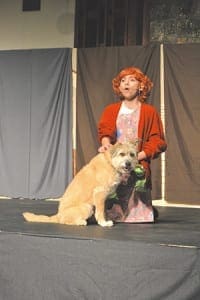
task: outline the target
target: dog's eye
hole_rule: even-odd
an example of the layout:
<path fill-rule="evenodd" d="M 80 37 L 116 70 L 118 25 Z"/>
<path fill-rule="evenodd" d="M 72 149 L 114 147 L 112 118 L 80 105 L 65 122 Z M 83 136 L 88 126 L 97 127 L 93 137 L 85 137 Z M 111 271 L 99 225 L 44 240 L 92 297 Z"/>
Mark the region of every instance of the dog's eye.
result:
<path fill-rule="evenodd" d="M 119 155 L 123 157 L 124 155 L 125 157 L 125 153 L 124 152 L 120 152 Z"/>
<path fill-rule="evenodd" d="M 135 157 L 135 153 L 130 153 L 131 158 L 132 157 Z"/>

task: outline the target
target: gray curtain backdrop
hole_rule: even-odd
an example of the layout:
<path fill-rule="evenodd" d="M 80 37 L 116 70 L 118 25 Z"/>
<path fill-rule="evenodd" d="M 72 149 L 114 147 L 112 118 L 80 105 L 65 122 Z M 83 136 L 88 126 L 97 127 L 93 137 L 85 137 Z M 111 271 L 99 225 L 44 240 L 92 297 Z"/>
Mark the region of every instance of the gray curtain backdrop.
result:
<path fill-rule="evenodd" d="M 97 124 L 100 116 L 105 106 L 118 100 L 112 90 L 112 80 L 122 68 L 132 65 L 138 67 L 151 78 L 154 84 L 154 87 L 150 96 L 148 102 L 152 104 L 160 111 L 160 49 L 159 45 L 151 45 L 147 47 L 140 46 L 120 47 L 96 48 L 78 49 L 77 92 L 77 165 L 79 169 L 95 155 L 99 146 L 97 138 Z M 160 159 L 157 159 L 152 162 L 153 196 L 154 199 L 161 199 L 161 167 Z"/>
<path fill-rule="evenodd" d="M 72 124 L 71 115 L 71 49 L 42 49 L 43 50 L 7 51 L 0 51 L 0 167 L 0 195 L 16 198 L 20 197 L 27 198 L 38 198 L 59 197 L 64 191 L 67 184 L 71 179 L 72 169 L 72 161 L 71 128 Z"/>
<path fill-rule="evenodd" d="M 200 89 L 200 44 L 190 44 L 186 45 L 164 45 L 165 63 L 165 94 L 166 116 L 166 134 L 168 142 L 168 149 L 166 153 L 166 197 L 167 201 L 194 204 L 200 204 L 200 103 L 199 99 Z"/>

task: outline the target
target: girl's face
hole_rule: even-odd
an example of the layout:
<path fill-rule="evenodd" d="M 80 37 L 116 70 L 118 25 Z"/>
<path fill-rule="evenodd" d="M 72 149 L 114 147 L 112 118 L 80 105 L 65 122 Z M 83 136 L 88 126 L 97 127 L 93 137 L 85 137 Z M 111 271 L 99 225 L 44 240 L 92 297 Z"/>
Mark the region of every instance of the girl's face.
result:
<path fill-rule="evenodd" d="M 140 86 L 140 82 L 132 75 L 125 75 L 121 80 L 119 87 L 119 89 L 122 95 L 124 96 L 125 100 L 130 100 L 128 101 L 135 99 L 138 95 L 138 91 Z"/>

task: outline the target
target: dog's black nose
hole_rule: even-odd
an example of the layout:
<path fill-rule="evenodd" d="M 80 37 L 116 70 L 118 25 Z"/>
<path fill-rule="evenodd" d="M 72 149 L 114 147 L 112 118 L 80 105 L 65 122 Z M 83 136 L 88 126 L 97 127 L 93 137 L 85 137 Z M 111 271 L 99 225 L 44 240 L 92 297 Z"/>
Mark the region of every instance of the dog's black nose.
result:
<path fill-rule="evenodd" d="M 126 168 L 130 168 L 131 166 L 131 162 L 127 161 L 125 164 Z"/>

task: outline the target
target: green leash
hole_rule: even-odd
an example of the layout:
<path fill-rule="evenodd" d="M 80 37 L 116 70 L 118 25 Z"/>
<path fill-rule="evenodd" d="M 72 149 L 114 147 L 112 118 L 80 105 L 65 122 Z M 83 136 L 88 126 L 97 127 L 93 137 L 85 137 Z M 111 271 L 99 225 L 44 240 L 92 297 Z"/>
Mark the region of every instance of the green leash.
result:
<path fill-rule="evenodd" d="M 143 166 L 139 164 L 135 167 L 134 171 L 136 175 L 136 180 L 134 188 L 135 188 L 135 191 L 141 192 L 145 192 L 147 191 L 146 186 L 145 170 Z"/>

